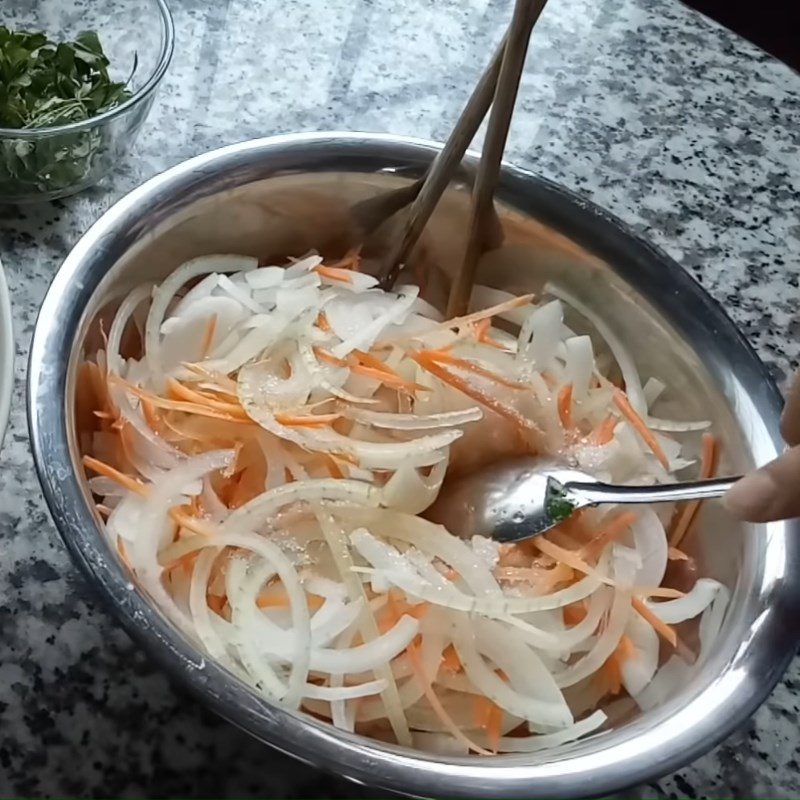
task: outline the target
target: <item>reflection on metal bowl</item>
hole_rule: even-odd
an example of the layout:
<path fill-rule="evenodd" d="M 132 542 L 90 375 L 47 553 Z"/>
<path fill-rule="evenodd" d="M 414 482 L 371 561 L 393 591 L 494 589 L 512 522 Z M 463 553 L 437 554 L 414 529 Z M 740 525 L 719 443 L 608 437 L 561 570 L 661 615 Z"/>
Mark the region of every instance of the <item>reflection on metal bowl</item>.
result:
<path fill-rule="evenodd" d="M 297 758 L 373 786 L 415 795 L 569 797 L 608 793 L 676 769 L 711 748 L 751 714 L 778 680 L 795 647 L 788 628 L 798 607 L 798 591 L 792 584 L 800 563 L 798 524 L 786 522 L 757 527 L 739 525 L 717 508 L 707 508 L 693 546 L 702 571 L 730 586 L 734 596 L 716 649 L 674 698 L 650 712 L 618 719 L 610 728 L 586 740 L 526 756 L 447 758 L 414 752 L 336 730 L 323 722 L 269 703 L 187 643 L 139 591 L 102 534 L 77 457 L 73 404 L 76 369 L 87 332 L 97 313 L 135 283 L 162 277 L 188 257 L 216 252 L 237 252 L 262 257 L 299 255 L 313 247 L 333 257 L 357 238 L 346 210 L 353 202 L 421 175 L 437 149 L 434 144 L 395 137 L 359 134 L 312 134 L 260 140 L 224 148 L 179 165 L 132 192 L 105 214 L 74 248 L 57 275 L 42 307 L 32 346 L 29 379 L 29 415 L 34 452 L 44 491 L 59 530 L 78 564 L 110 604 L 127 630 L 160 664 L 214 710 L 262 740 Z M 725 444 L 725 470 L 743 470 L 774 457 L 781 445 L 777 426 L 781 400 L 764 367 L 722 311 L 677 264 L 628 233 L 620 223 L 563 188 L 507 166 L 498 195 L 505 244 L 483 260 L 481 281 L 511 291 L 535 291 L 554 278 L 603 314 L 646 371 L 664 378 L 681 404 L 662 413 L 711 419 Z M 426 274 L 434 300 L 442 297 L 464 241 L 469 197 L 460 187 L 451 188 L 435 214 L 408 275 Z M 388 232 L 378 232 L 365 249 L 368 260 L 380 253 Z"/>

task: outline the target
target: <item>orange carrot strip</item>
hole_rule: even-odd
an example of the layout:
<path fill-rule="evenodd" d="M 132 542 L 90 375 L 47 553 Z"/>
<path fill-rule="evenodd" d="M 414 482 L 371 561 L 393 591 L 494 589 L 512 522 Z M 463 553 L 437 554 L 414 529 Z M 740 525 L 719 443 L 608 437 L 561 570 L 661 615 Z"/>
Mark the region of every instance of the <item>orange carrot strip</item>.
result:
<path fill-rule="evenodd" d="M 275 419 L 279 424 L 292 427 L 322 427 L 327 426 L 334 421 L 340 418 L 341 414 L 335 413 L 330 414 L 308 415 L 275 414 Z"/>
<path fill-rule="evenodd" d="M 526 294 L 503 302 L 491 307 L 467 315 L 446 320 L 425 331 L 426 335 L 436 331 L 452 329 L 471 325 L 485 318 L 495 316 L 504 312 L 528 303 L 534 298 L 534 294 Z M 406 335 L 377 341 L 375 347 L 379 348 L 395 342 L 414 340 L 419 337 L 415 335 Z"/>
<path fill-rule="evenodd" d="M 594 576 L 606 585 L 614 585 L 612 581 L 599 573 L 580 556 L 579 552 L 568 550 L 559 546 L 548 540 L 544 536 L 539 536 L 532 540 L 541 552 L 581 573 Z"/>
<path fill-rule="evenodd" d="M 111 479 L 140 496 L 147 497 L 150 493 L 146 486 L 133 478 L 117 470 L 104 462 L 85 454 L 82 459 L 84 466 L 99 474 Z M 208 535 L 212 532 L 198 520 L 194 519 L 185 513 L 174 508 L 169 511 L 170 516 L 179 524 L 202 535 Z"/>
<path fill-rule="evenodd" d="M 516 389 L 524 389 L 529 388 L 524 384 L 519 382 L 511 381 L 496 373 L 466 359 L 458 357 L 439 349 L 440 350 L 427 350 L 423 351 L 426 356 L 435 362 L 447 364 L 473 373 L 504 386 Z"/>
<path fill-rule="evenodd" d="M 346 283 L 352 283 L 353 279 L 350 271 L 343 268 L 321 265 L 313 269 L 322 277 L 329 280 Z"/>
<path fill-rule="evenodd" d="M 99 514 L 103 515 L 107 519 L 110 515 L 113 510 L 103 504 L 97 503 L 95 506 Z"/>
<path fill-rule="evenodd" d="M 140 398 L 150 401 L 155 407 L 192 414 L 239 423 L 254 424 L 249 418 L 245 419 L 198 403 L 170 400 L 152 394 L 121 379 L 114 377 L 113 380 L 125 386 L 126 390 Z"/>
<path fill-rule="evenodd" d="M 121 559 L 126 566 L 129 570 L 133 571 L 133 566 L 128 556 L 123 540 L 119 537 L 117 540 L 117 550 L 119 554 Z"/>
<path fill-rule="evenodd" d="M 385 362 L 368 352 L 356 349 L 352 351 L 352 355 L 357 361 L 365 366 L 384 372 L 395 377 L 401 377 L 398 373 L 388 366 Z"/>
<path fill-rule="evenodd" d="M 420 391 L 429 391 L 428 387 L 417 384 L 392 375 L 384 370 L 380 370 L 360 364 L 352 364 L 350 368 L 352 372 L 378 381 L 383 383 L 389 387 L 412 393 Z"/>
<path fill-rule="evenodd" d="M 85 454 L 82 459 L 84 466 L 99 474 L 109 478 L 129 490 L 141 496 L 148 496 L 149 492 L 145 485 L 133 478 L 117 470 L 104 462 Z"/>
<path fill-rule="evenodd" d="M 213 399 L 206 394 L 197 391 L 190 388 L 171 377 L 167 379 L 167 387 L 176 398 L 205 406 L 242 419 L 250 420 L 240 403 L 227 403 Z"/>
<path fill-rule="evenodd" d="M 494 348 L 505 351 L 507 348 L 500 342 L 494 339 L 489 335 L 492 325 L 492 320 L 490 316 L 479 321 L 475 326 L 475 337 L 478 342 Z"/>
<path fill-rule="evenodd" d="M 669 461 L 661 446 L 653 432 L 648 428 L 644 421 L 636 412 L 631 405 L 625 393 L 621 389 L 616 389 L 614 393 L 614 398 L 615 404 L 620 411 L 638 433 L 665 469 L 669 469 Z"/>
<path fill-rule="evenodd" d="M 475 696 L 473 699 L 473 724 L 477 727 L 485 730 L 488 724 L 489 718 L 491 711 L 492 701 L 488 698 L 484 696 Z"/>
<path fill-rule="evenodd" d="M 256 604 L 260 609 L 269 608 L 289 608 L 290 605 L 288 597 L 285 593 L 282 595 L 261 595 L 256 599 Z M 325 601 L 323 597 L 307 593 L 306 599 L 309 610 L 315 611 L 322 607 Z"/>
<path fill-rule="evenodd" d="M 331 328 L 326 316 L 324 312 L 322 311 L 318 313 L 316 321 L 316 326 L 325 332 L 331 332 Z"/>
<path fill-rule="evenodd" d="M 453 645 L 451 643 L 444 651 L 442 655 L 442 667 L 447 671 L 451 673 L 457 673 L 463 670 L 463 666 L 459 657 Z"/>
<path fill-rule="evenodd" d="M 620 694 L 622 686 L 621 677 L 621 672 L 618 661 L 613 653 L 604 663 L 601 669 L 602 674 L 607 682 L 607 692 L 613 696 Z"/>
<path fill-rule="evenodd" d="M 673 547 L 668 547 L 668 559 L 670 560 L 687 561 L 691 558 L 683 551 L 677 548 Z"/>
<path fill-rule="evenodd" d="M 496 753 L 499 749 L 499 744 L 502 730 L 503 712 L 501 708 L 496 704 L 492 702 L 486 728 L 487 741 L 491 750 Z"/>
<path fill-rule="evenodd" d="M 628 511 L 618 515 L 604 527 L 585 545 L 580 550 L 581 554 L 584 558 L 597 557 L 609 543 L 617 540 L 622 534 L 626 532 L 637 519 L 637 513 Z"/>
<path fill-rule="evenodd" d="M 674 629 L 669 625 L 663 622 L 644 602 L 641 598 L 634 596 L 631 601 L 633 607 L 639 615 L 649 623 L 658 634 L 674 647 L 678 646 L 678 638 Z"/>
<path fill-rule="evenodd" d="M 494 397 L 479 389 L 460 377 L 454 374 L 426 356 L 424 352 L 409 352 L 408 355 L 426 371 L 432 374 L 440 380 L 454 387 L 464 394 L 485 406 L 512 423 L 523 431 L 531 433 L 541 433 L 533 421 L 524 417 L 514 408 L 506 405 Z"/>
<path fill-rule="evenodd" d="M 344 367 L 348 366 L 348 362 L 335 356 L 328 351 L 320 347 L 316 346 L 313 349 L 314 354 L 319 361 L 339 367 Z"/>
<path fill-rule="evenodd" d="M 633 588 L 633 593 L 642 597 L 658 597 L 670 599 L 676 599 L 685 596 L 685 592 L 671 587 L 655 586 L 639 586 Z"/>
<path fill-rule="evenodd" d="M 483 748 L 467 737 L 455 723 L 443 706 L 430 683 L 425 675 L 423 664 L 416 645 L 412 642 L 406 649 L 416 678 L 423 690 L 426 698 L 446 730 L 469 749 L 481 755 L 492 755 L 490 751 Z"/>
<path fill-rule="evenodd" d="M 201 359 L 205 359 L 209 353 L 215 336 L 218 320 L 218 316 L 215 312 L 210 318 L 205 331 L 201 347 Z"/>
<path fill-rule="evenodd" d="M 573 626 L 579 624 L 586 616 L 587 610 L 582 601 L 578 603 L 574 603 L 563 607 L 563 617 L 565 625 Z"/>
<path fill-rule="evenodd" d="M 569 430 L 573 427 L 572 412 L 573 388 L 572 383 L 566 385 L 559 391 L 557 403 L 558 413 L 562 426 L 565 430 Z"/>
<path fill-rule="evenodd" d="M 637 652 L 634 643 L 627 634 L 623 634 L 615 651 L 615 656 L 622 662 L 637 657 Z"/>
<path fill-rule="evenodd" d="M 591 433 L 588 438 L 589 443 L 600 446 L 607 444 L 612 440 L 615 428 L 618 423 L 618 419 L 612 415 L 608 415 Z"/>
<path fill-rule="evenodd" d="M 327 268 L 336 268 L 358 272 L 359 270 L 361 258 L 360 255 L 361 246 L 350 249 L 339 261 L 323 265 Z"/>
<path fill-rule="evenodd" d="M 678 548 L 692 526 L 692 524 L 701 505 L 702 501 L 693 501 L 686 503 L 676 519 L 668 539 L 670 546 Z M 718 458 L 718 449 L 715 437 L 709 433 L 705 433 L 702 438 L 702 446 L 700 478 L 705 479 L 713 478 L 716 473 Z"/>

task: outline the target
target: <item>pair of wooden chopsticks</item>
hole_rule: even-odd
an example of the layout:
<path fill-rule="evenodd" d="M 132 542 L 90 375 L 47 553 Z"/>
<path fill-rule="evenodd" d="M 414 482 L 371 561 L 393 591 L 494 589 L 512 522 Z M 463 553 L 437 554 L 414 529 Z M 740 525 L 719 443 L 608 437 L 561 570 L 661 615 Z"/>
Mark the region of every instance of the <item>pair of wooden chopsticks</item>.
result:
<path fill-rule="evenodd" d="M 461 268 L 451 288 L 447 310 L 448 317 L 461 315 L 466 311 L 478 263 L 488 237 L 494 212 L 493 200 L 499 177 L 499 172 L 531 33 L 548 0 L 516 0 L 510 26 L 496 53 L 476 86 L 445 145 L 434 160 L 425 177 L 416 183 L 395 193 L 395 198 L 385 197 L 389 205 L 400 202 L 398 209 L 414 198 L 403 224 L 383 263 L 380 275 L 383 288 L 391 288 L 438 202 L 460 164 L 467 149 L 491 105 L 487 133 L 472 192 L 472 208 L 467 246 Z"/>

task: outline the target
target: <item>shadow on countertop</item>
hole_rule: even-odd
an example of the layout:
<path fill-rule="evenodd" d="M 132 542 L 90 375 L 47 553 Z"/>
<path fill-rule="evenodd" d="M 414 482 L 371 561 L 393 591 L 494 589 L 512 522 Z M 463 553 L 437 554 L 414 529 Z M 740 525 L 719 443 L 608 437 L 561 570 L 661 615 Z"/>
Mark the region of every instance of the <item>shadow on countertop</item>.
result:
<path fill-rule="evenodd" d="M 749 40 L 800 72 L 800 2 L 796 0 L 759 0 L 755 3 L 750 0 L 682 0 L 685 4 L 713 19 L 745 38 Z"/>

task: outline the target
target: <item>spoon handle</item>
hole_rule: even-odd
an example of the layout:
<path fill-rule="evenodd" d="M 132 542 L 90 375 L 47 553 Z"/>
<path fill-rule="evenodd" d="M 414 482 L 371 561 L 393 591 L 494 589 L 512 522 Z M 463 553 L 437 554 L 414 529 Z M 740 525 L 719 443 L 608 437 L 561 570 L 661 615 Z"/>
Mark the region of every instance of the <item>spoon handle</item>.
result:
<path fill-rule="evenodd" d="M 715 479 L 649 486 L 617 486 L 596 482 L 568 482 L 563 485 L 567 492 L 580 498 L 580 505 L 594 505 L 602 503 L 629 504 L 692 501 L 721 497 L 738 481 L 740 477 L 726 477 Z"/>

